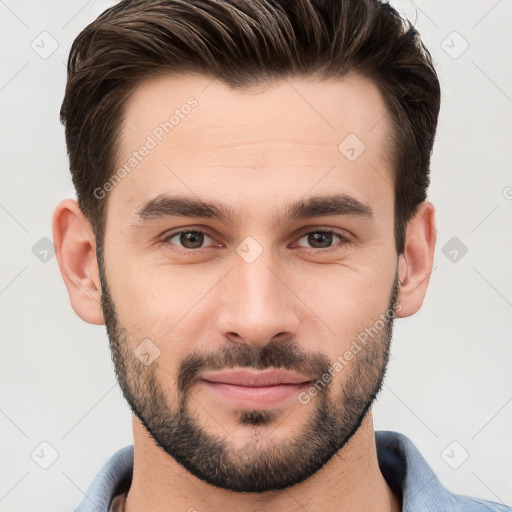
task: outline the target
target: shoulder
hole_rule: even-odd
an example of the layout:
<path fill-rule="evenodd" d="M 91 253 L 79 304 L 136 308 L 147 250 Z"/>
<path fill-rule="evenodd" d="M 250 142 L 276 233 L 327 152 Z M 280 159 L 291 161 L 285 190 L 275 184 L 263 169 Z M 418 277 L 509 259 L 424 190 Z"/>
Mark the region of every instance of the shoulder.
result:
<path fill-rule="evenodd" d="M 512 507 L 492 501 L 467 496 L 452 494 L 453 499 L 459 506 L 459 508 L 453 510 L 459 510 L 462 512 L 478 512 L 482 511 L 501 512 L 512 512 Z"/>
<path fill-rule="evenodd" d="M 452 493 L 443 486 L 430 466 L 411 440 L 404 435 L 397 432 L 387 431 L 377 431 L 375 434 L 379 466 L 384 477 L 392 489 L 402 495 L 403 512 L 442 512 L 446 511 L 453 512 L 512 512 L 512 507 L 495 502 L 468 496 Z"/>

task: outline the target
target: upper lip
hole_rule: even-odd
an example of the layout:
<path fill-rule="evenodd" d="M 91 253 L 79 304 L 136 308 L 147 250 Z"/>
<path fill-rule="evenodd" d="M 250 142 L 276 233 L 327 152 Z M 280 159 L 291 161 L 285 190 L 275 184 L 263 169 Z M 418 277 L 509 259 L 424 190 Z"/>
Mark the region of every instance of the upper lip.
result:
<path fill-rule="evenodd" d="M 251 371 L 243 368 L 243 370 L 233 370 L 214 373 L 206 373 L 200 376 L 202 379 L 207 381 L 237 385 L 257 387 L 284 384 L 298 384 L 308 382 L 312 380 L 292 373 L 280 370 Z"/>

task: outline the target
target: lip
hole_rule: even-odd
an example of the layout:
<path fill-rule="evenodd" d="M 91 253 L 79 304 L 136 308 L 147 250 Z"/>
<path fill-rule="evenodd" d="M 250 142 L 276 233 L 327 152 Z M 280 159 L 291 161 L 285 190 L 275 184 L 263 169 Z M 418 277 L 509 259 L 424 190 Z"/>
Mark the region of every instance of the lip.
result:
<path fill-rule="evenodd" d="M 202 379 L 211 382 L 229 384 L 240 386 L 257 387 L 272 386 L 282 384 L 301 384 L 312 380 L 289 372 L 278 370 L 271 370 L 259 371 L 242 369 L 244 370 L 235 370 L 213 373 L 206 373 L 201 376 Z"/>
<path fill-rule="evenodd" d="M 258 409 L 277 406 L 287 399 L 297 395 L 302 390 L 311 384 L 311 380 L 291 373 L 277 370 L 262 371 L 234 370 L 234 371 L 206 374 L 202 375 L 201 381 L 204 386 L 218 397 L 240 407 Z"/>

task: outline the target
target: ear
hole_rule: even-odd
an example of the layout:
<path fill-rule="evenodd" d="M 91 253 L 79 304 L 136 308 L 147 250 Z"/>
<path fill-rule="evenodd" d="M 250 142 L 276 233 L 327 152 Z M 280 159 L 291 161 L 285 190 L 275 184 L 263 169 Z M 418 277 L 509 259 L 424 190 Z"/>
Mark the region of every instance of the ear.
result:
<path fill-rule="evenodd" d="M 53 214 L 52 224 L 54 245 L 60 270 L 69 294 L 70 301 L 73 309 L 80 318 L 89 323 L 98 325 L 105 324 L 101 307 L 101 286 L 99 278 L 99 271 L 96 258 L 96 243 L 90 224 L 80 210 L 76 201 L 72 199 L 65 199 L 58 204 Z"/>
<path fill-rule="evenodd" d="M 427 291 L 430 275 L 432 271 L 434 252 L 436 240 L 435 215 L 434 206 L 429 201 L 425 201 L 419 205 L 417 212 L 407 225 L 404 253 L 399 256 L 398 271 L 400 282 L 398 301 L 402 307 L 396 313 L 396 317 L 406 317 L 414 314 L 420 309 Z"/>

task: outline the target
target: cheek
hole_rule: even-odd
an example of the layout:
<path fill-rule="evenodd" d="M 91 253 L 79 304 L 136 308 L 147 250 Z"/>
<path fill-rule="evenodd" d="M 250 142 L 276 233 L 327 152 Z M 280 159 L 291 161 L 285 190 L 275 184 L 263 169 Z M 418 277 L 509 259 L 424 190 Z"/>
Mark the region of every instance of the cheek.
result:
<path fill-rule="evenodd" d="M 109 269 L 108 281 L 111 294 L 114 298 L 120 322 L 138 331 L 146 329 L 157 334 L 160 340 L 166 332 L 187 321 L 194 309 L 205 297 L 219 279 L 216 274 L 209 272 L 201 272 L 198 267 L 146 262 L 135 257 L 129 260 L 119 261 L 115 268 Z"/>
<path fill-rule="evenodd" d="M 391 294 L 394 274 L 392 269 L 384 269 L 379 272 L 378 267 L 366 272 L 345 268 L 330 271 L 325 285 L 321 286 L 310 285 L 304 293 L 304 302 L 317 316 L 316 328 L 323 332 L 322 350 L 332 361 L 345 352 L 359 335 L 376 324 L 387 311 Z M 310 348 L 318 349 L 313 342 Z"/>

